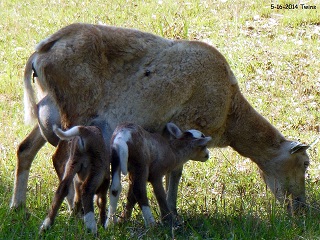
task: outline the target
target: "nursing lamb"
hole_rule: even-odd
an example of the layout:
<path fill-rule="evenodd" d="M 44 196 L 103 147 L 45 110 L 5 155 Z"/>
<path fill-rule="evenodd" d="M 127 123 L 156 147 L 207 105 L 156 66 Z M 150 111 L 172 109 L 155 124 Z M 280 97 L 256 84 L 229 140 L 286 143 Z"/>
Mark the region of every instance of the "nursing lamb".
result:
<path fill-rule="evenodd" d="M 66 131 L 63 131 L 55 126 L 53 130 L 61 140 L 69 140 L 68 159 L 65 168 L 65 173 L 56 191 L 53 202 L 48 214 L 40 229 L 41 233 L 51 227 L 62 203 L 63 199 L 67 196 L 73 182 L 75 186 L 74 213 L 84 212 L 84 221 L 87 228 L 94 233 L 97 233 L 97 227 L 94 215 L 94 209 L 93 202 L 95 193 L 98 196 L 96 201 L 99 208 L 100 216 L 100 223 L 104 225 L 106 218 L 106 197 L 109 186 L 110 178 L 110 158 L 108 148 L 106 147 L 102 132 L 104 130 L 94 126 L 76 126 Z M 60 141 L 59 144 L 63 144 L 66 142 Z"/>
<path fill-rule="evenodd" d="M 115 130 L 111 139 L 111 156 L 112 162 L 121 162 L 117 168 L 112 170 L 112 183 L 110 189 L 110 204 L 106 226 L 108 226 L 114 218 L 121 189 L 120 176 L 121 176 L 120 169 L 125 176 L 129 171 L 129 176 L 130 182 L 127 197 L 127 203 L 122 218 L 127 219 L 131 217 L 132 210 L 137 202 L 141 208 L 146 226 L 154 225 L 155 221 L 150 209 L 147 196 L 147 181 L 151 182 L 161 213 L 161 220 L 168 222 L 169 224 L 173 224 L 174 217 L 167 204 L 165 191 L 162 181 L 164 175 L 171 172 L 177 168 L 181 168 L 189 159 L 204 162 L 209 158 L 209 152 L 207 148 L 207 144 L 211 139 L 211 137 L 206 137 L 200 132 L 196 130 L 189 130 L 182 132 L 179 127 L 172 123 L 166 124 L 166 129 L 170 136 L 166 138 L 157 133 L 150 133 L 144 130 L 141 126 L 131 123 L 125 123 L 119 125 Z"/>

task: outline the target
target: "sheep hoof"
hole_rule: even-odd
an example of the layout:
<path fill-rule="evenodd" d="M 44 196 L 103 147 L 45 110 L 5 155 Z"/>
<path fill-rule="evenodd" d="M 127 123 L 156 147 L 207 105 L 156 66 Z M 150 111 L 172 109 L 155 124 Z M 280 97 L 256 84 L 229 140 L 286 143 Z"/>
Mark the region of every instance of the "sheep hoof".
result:
<path fill-rule="evenodd" d="M 94 213 L 92 212 L 87 213 L 84 217 L 84 222 L 87 229 L 94 234 L 97 234 L 97 225 L 95 220 Z"/>
<path fill-rule="evenodd" d="M 178 229 L 184 225 L 184 221 L 183 220 L 180 216 L 176 215 L 175 215 L 172 226 L 174 229 Z"/>
<path fill-rule="evenodd" d="M 42 234 L 50 228 L 52 224 L 52 220 L 51 222 L 50 218 L 46 218 L 42 224 L 39 231 L 39 234 Z"/>
<path fill-rule="evenodd" d="M 158 224 L 157 223 L 155 220 L 154 222 L 150 222 L 149 225 L 149 227 L 154 227 Z"/>
<path fill-rule="evenodd" d="M 14 202 L 13 201 L 10 205 L 10 210 L 12 211 L 16 211 L 25 210 L 26 208 L 25 204 L 21 204 Z"/>
<path fill-rule="evenodd" d="M 19 205 L 19 206 L 12 204 L 10 207 L 10 211 L 13 212 L 14 212 L 20 215 L 20 213 L 22 218 L 23 216 L 23 219 L 28 220 L 29 220 L 29 219 L 31 215 L 25 205 Z"/>
<path fill-rule="evenodd" d="M 97 235 L 97 225 L 89 225 L 91 226 L 86 225 L 86 228 L 88 232 L 93 234 L 96 235 Z"/>
<path fill-rule="evenodd" d="M 115 216 L 114 216 L 110 218 L 107 218 L 106 222 L 104 226 L 105 229 L 112 227 L 119 222 L 117 217 Z"/>

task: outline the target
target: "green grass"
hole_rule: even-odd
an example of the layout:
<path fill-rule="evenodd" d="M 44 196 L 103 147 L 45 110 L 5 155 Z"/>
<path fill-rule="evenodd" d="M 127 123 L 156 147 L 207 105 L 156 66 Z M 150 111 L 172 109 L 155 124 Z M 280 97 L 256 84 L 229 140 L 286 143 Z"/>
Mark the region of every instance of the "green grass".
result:
<path fill-rule="evenodd" d="M 320 103 L 320 46 L 320 1 L 309 1 L 308 4 L 317 6 L 316 10 L 295 10 L 275 9 L 271 10 L 270 3 L 260 0 L 254 1 L 226 1 L 218 0 L 198 1 L 194 0 L 186 1 L 127 1 L 123 0 L 107 1 L 44 1 L 36 0 L 28 2 L 4 0 L 0 2 L 0 154 L 0 239 L 38 239 L 38 229 L 46 214 L 58 182 L 50 159 L 55 148 L 47 146 L 41 150 L 32 165 L 28 187 L 27 202 L 28 214 L 22 211 L 10 212 L 9 204 L 12 193 L 17 146 L 32 128 L 24 125 L 22 100 L 23 88 L 22 77 L 26 61 L 38 42 L 60 28 L 74 22 L 102 23 L 119 26 L 136 28 L 174 39 L 202 40 L 216 46 L 226 57 L 237 77 L 242 91 L 251 104 L 287 137 L 309 143 L 319 136 Z M 203 163 L 187 163 L 179 189 L 178 208 L 185 225 L 174 231 L 162 226 L 151 229 L 144 228 L 140 210 L 136 210 L 131 221 L 108 230 L 99 229 L 99 239 L 251 239 L 320 239 L 320 185 L 320 154 L 317 145 L 309 151 L 311 163 L 307 178 L 307 190 L 309 209 L 305 215 L 290 217 L 286 214 L 284 207 L 276 202 L 259 177 L 257 167 L 248 159 L 242 157 L 230 149 L 213 149 L 210 161 Z M 94 239 L 91 235 L 86 233 L 80 220 L 69 216 L 65 203 L 61 209 L 53 228 L 45 235 L 44 239 Z M 159 214 L 155 199 L 150 191 L 151 205 L 158 220 Z M 275 4 L 297 3 L 294 1 L 271 1 Z"/>

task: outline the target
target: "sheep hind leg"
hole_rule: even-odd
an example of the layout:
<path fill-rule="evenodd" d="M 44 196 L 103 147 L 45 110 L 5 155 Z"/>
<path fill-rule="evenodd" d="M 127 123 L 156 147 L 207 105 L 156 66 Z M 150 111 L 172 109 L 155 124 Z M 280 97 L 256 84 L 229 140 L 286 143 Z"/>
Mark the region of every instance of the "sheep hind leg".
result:
<path fill-rule="evenodd" d="M 121 177 L 120 166 L 118 165 L 116 170 L 112 169 L 113 173 L 112 174 L 112 181 L 111 186 L 109 192 L 109 198 L 110 200 L 108 214 L 107 220 L 105 224 L 105 229 L 113 224 L 117 223 L 117 219 L 116 214 L 117 207 L 121 191 L 122 191 L 121 181 Z"/>
<path fill-rule="evenodd" d="M 87 229 L 94 234 L 97 234 L 97 226 L 94 213 L 94 207 L 93 202 L 95 193 L 104 180 L 104 172 L 99 174 L 95 173 L 90 173 L 82 185 L 82 190 L 81 197 L 83 206 L 84 214 L 84 222 Z M 105 219 L 105 215 L 103 218 Z"/>
<path fill-rule="evenodd" d="M 66 175 L 66 176 L 60 183 L 54 197 L 50 210 L 48 214 L 40 228 L 40 233 L 44 232 L 52 226 L 55 218 L 62 203 L 65 197 L 67 196 L 69 187 L 71 184 L 73 180 L 75 173 L 73 171 Z"/>
<path fill-rule="evenodd" d="M 31 132 L 21 143 L 18 148 L 17 153 L 17 163 L 15 172 L 15 176 L 13 194 L 10 206 L 11 209 L 17 209 L 20 207 L 25 206 L 26 202 L 26 196 L 29 174 L 32 162 L 36 155 L 38 151 L 42 148 L 46 141 L 42 136 L 38 125 L 36 125 Z"/>
<path fill-rule="evenodd" d="M 107 196 L 107 192 L 109 187 L 110 181 L 109 179 L 104 179 L 103 183 L 101 185 L 97 191 L 97 197 L 96 202 L 99 209 L 99 221 L 102 226 L 104 226 L 106 221 L 106 212 Z"/>
<path fill-rule="evenodd" d="M 133 191 L 134 195 L 137 200 L 140 207 L 141 208 L 144 220 L 147 227 L 155 225 L 155 220 L 153 216 L 148 202 L 147 193 L 147 187 L 148 171 L 144 171 L 138 175 L 140 176 L 133 180 Z"/>
<path fill-rule="evenodd" d="M 82 183 L 78 177 L 77 174 L 74 178 L 73 183 L 75 184 L 71 185 L 73 184 L 70 185 L 73 186 L 74 192 L 74 201 L 72 210 L 72 214 L 77 217 L 82 218 L 84 214 L 83 209 L 82 201 L 81 196 L 81 191 Z"/>
<path fill-rule="evenodd" d="M 67 161 L 69 157 L 69 150 L 68 141 L 60 141 L 56 150 L 52 157 L 53 164 L 56 172 L 60 181 L 62 180 L 64 174 Z M 68 196 L 67 194 L 66 198 L 68 205 L 69 212 L 73 211 L 74 207 L 75 188 L 73 184 L 72 183 L 69 187 Z"/>
<path fill-rule="evenodd" d="M 127 202 L 124 210 L 121 215 L 121 221 L 126 221 L 131 218 L 132 212 L 134 207 L 137 202 L 137 200 L 135 196 L 134 197 L 133 187 L 132 183 L 130 183 L 127 195 Z"/>

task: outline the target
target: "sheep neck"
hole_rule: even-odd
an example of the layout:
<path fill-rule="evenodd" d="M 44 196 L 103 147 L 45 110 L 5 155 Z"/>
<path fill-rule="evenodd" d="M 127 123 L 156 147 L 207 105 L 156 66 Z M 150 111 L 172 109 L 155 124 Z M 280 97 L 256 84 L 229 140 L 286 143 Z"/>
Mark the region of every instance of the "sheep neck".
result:
<path fill-rule="evenodd" d="M 275 157 L 279 152 L 281 144 L 285 139 L 281 133 L 262 116 L 251 106 L 239 91 L 237 91 L 234 96 L 230 114 L 227 121 L 227 128 L 225 135 L 230 146 L 242 155 L 251 159 L 261 168 L 265 162 Z"/>

